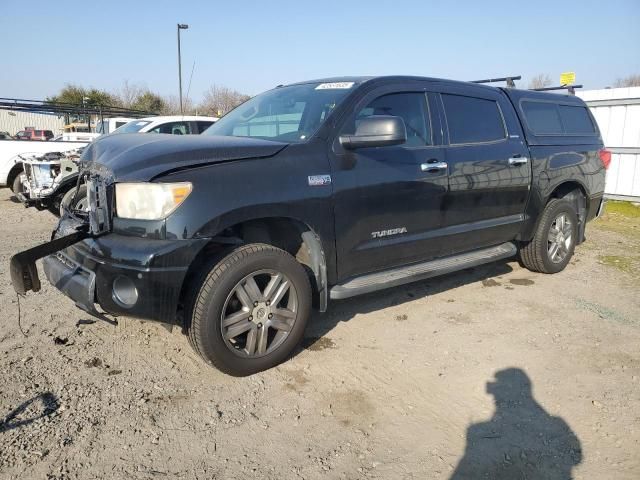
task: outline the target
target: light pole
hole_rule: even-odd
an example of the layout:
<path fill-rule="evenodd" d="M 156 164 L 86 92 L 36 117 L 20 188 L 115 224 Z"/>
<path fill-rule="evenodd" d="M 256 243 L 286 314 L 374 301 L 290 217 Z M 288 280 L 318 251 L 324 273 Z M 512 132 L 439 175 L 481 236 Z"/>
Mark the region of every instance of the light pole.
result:
<path fill-rule="evenodd" d="M 180 111 L 182 116 L 183 114 L 182 86 L 181 63 L 181 55 L 180 34 L 180 30 L 185 29 L 185 30 L 189 28 L 188 24 L 177 24 L 177 30 L 178 52 L 178 60 L 179 82 L 179 93 Z"/>
<path fill-rule="evenodd" d="M 85 112 L 85 114 L 87 118 L 87 125 L 89 133 L 91 131 L 90 116 L 87 112 L 87 103 L 90 99 L 89 97 L 83 96 L 82 98 L 82 102 Z"/>

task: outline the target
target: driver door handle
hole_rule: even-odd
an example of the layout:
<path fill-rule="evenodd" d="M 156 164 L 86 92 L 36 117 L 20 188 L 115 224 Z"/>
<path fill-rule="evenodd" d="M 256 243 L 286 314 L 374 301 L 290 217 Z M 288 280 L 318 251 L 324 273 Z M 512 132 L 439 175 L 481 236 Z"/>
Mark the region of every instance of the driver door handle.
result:
<path fill-rule="evenodd" d="M 437 172 L 448 169 L 448 164 L 445 162 L 435 162 L 433 163 L 422 163 L 421 166 L 421 171 L 426 172 Z"/>
<path fill-rule="evenodd" d="M 519 156 L 515 156 L 508 159 L 508 164 L 511 166 L 516 166 L 523 165 L 528 163 L 528 158 L 526 157 Z"/>

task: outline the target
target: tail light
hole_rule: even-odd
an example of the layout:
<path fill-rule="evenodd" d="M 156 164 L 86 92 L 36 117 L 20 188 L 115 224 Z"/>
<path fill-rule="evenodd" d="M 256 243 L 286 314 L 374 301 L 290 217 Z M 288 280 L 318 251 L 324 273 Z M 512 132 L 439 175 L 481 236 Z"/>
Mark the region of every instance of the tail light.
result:
<path fill-rule="evenodd" d="M 610 151 L 605 149 L 601 149 L 598 153 L 599 153 L 599 157 L 605 169 L 608 169 L 610 165 L 611 161 L 611 153 Z"/>

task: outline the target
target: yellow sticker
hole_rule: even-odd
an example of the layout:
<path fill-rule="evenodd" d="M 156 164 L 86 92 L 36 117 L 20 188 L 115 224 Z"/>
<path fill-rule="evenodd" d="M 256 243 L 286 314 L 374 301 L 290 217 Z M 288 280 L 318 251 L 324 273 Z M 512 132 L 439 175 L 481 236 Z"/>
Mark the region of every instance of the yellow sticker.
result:
<path fill-rule="evenodd" d="M 570 85 L 574 84 L 576 79 L 576 75 L 575 72 L 562 72 L 560 76 L 560 84 L 563 85 Z"/>

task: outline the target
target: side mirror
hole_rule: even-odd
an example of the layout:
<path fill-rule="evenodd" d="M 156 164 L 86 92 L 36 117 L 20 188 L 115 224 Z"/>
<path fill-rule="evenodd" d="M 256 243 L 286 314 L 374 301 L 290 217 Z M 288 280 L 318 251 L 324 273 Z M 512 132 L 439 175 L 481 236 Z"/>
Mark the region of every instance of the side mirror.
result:
<path fill-rule="evenodd" d="M 358 124 L 354 135 L 340 135 L 339 140 L 344 149 L 352 149 L 398 145 L 406 142 L 407 139 L 406 128 L 402 117 L 382 115 L 375 115 L 361 119 Z"/>

